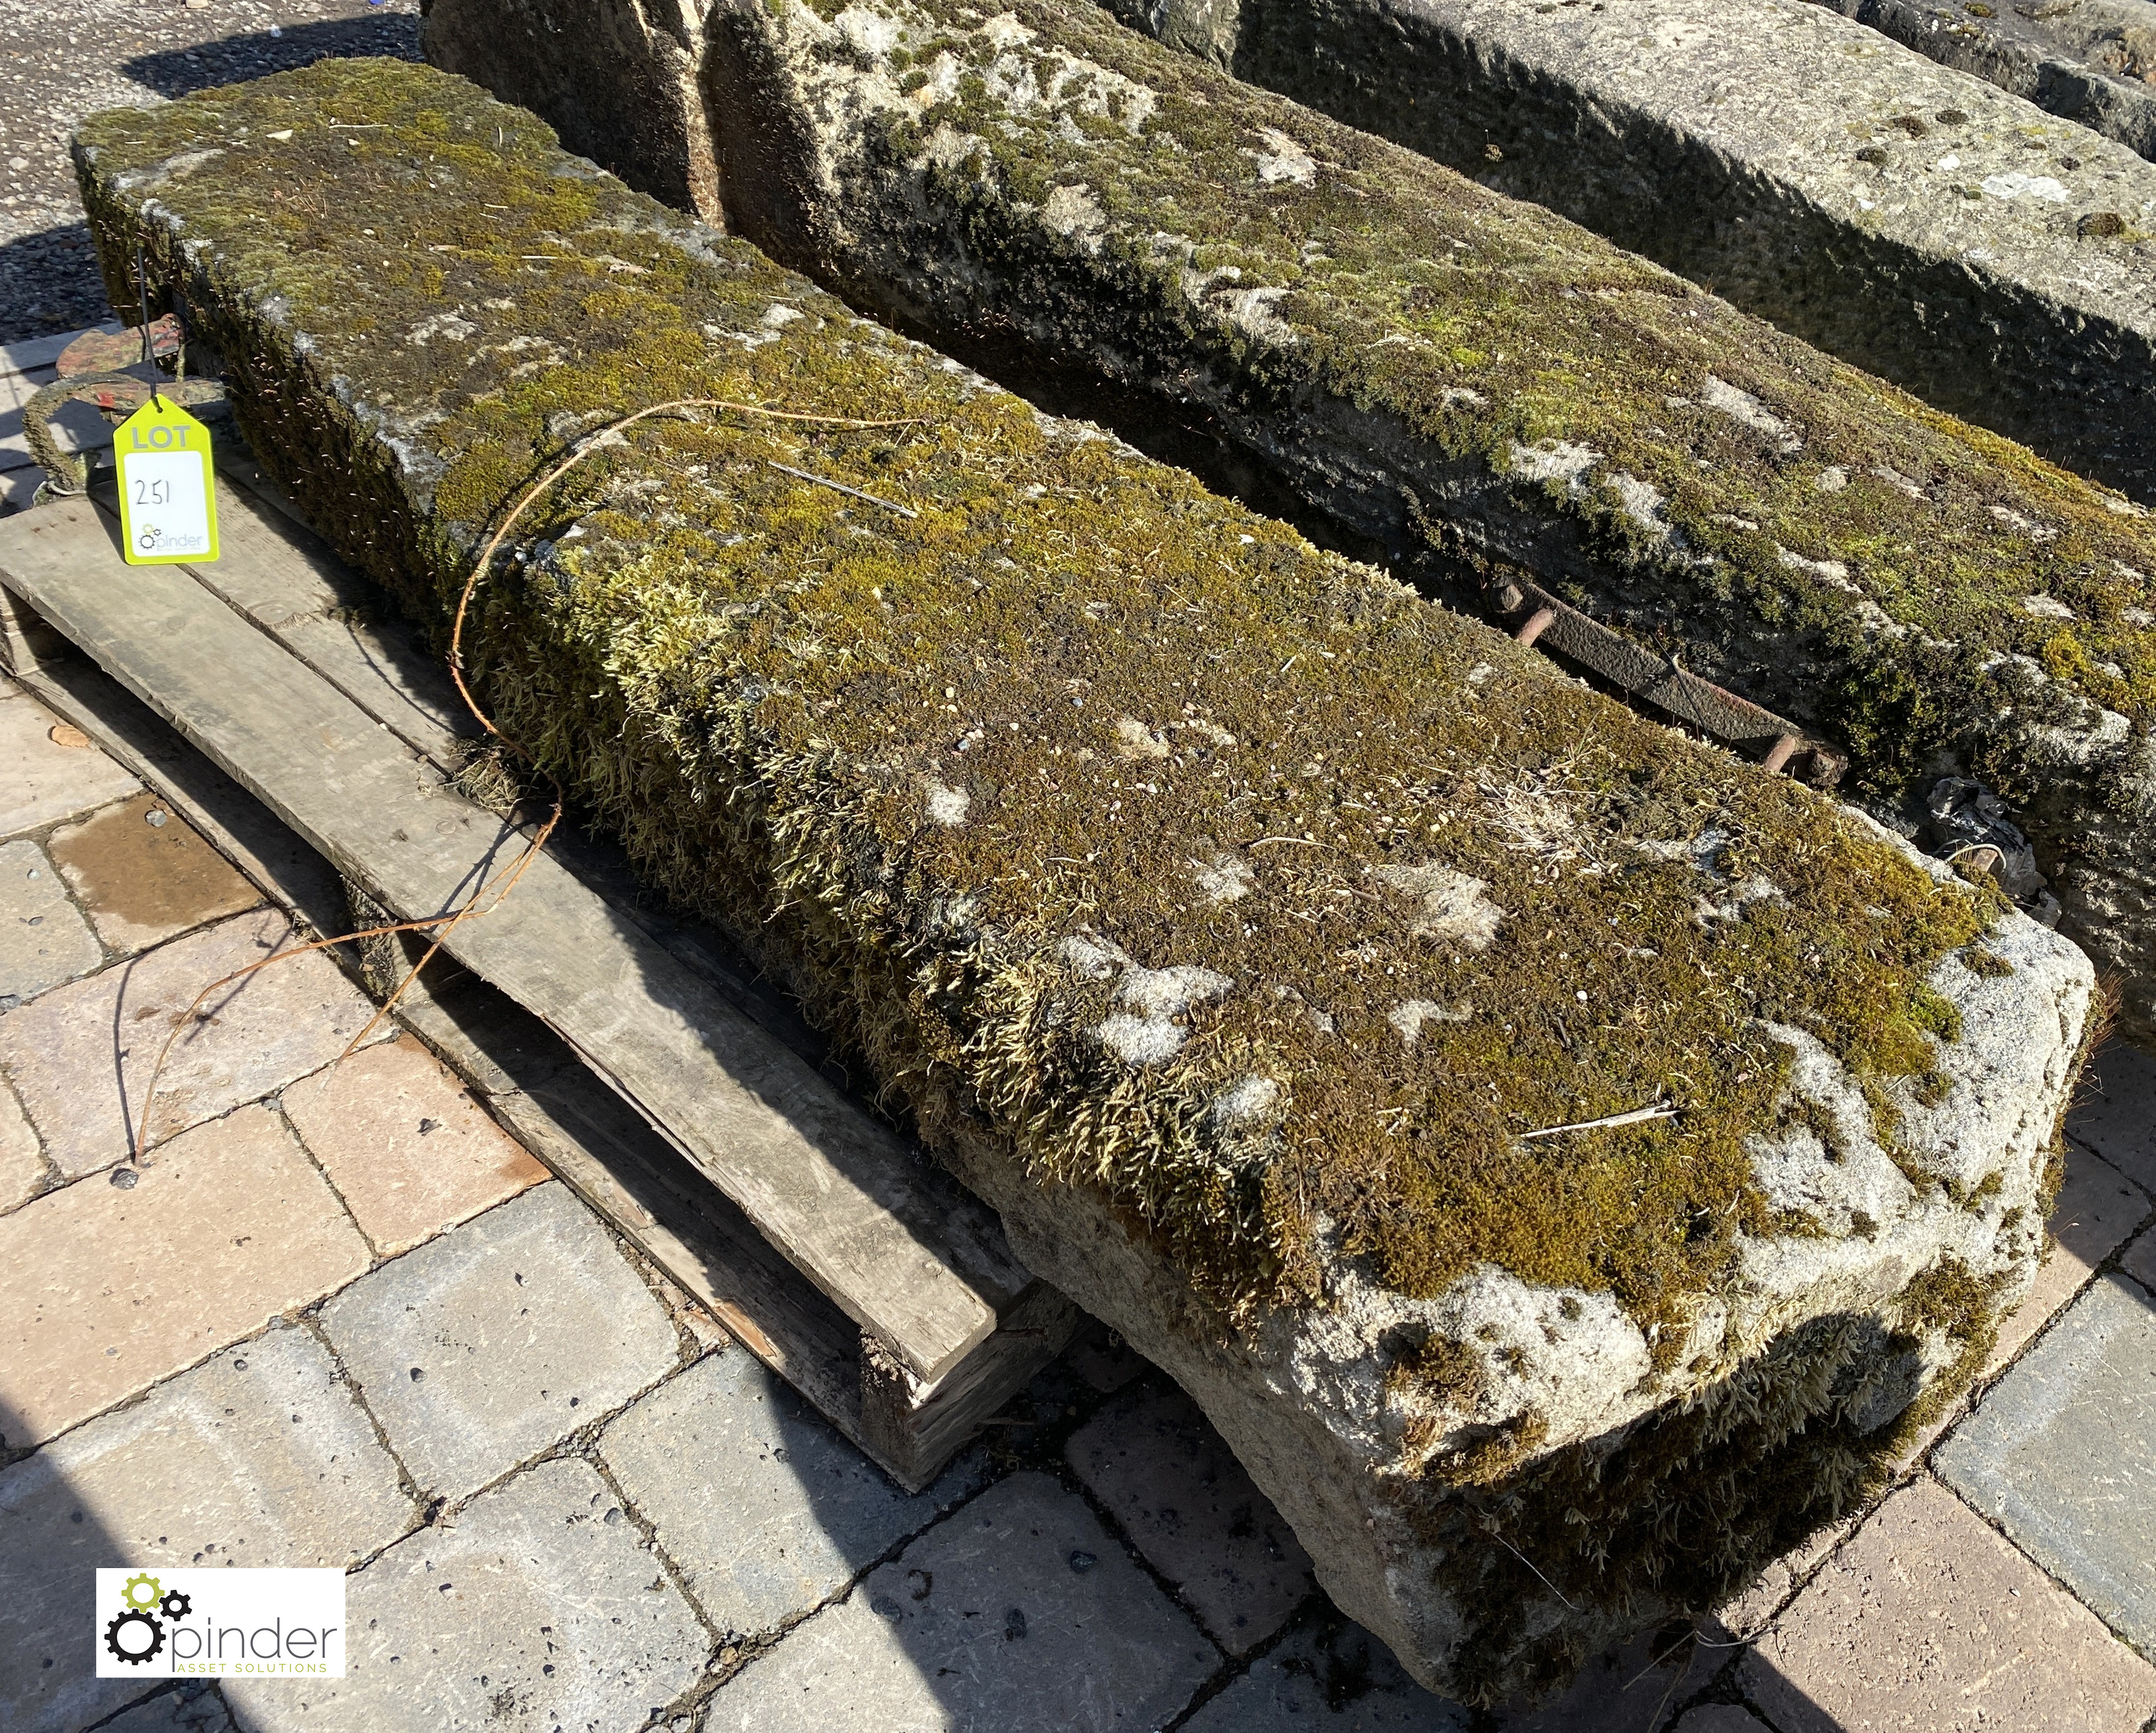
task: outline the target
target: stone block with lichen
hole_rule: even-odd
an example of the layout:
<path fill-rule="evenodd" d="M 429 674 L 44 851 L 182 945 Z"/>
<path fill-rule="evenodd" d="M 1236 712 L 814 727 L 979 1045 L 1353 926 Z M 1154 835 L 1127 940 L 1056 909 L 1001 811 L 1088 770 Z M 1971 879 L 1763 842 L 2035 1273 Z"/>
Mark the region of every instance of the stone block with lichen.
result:
<path fill-rule="evenodd" d="M 1019 1252 L 1183 1381 L 1306 1543 L 1331 1593 L 1436 1689 L 1486 1699 L 1554 1683 L 1609 1638 L 1714 1597 L 1882 1473 L 1909 1429 L 1964 1384 L 2035 1269 L 2092 980 L 2075 948 L 1825 797 L 1642 719 L 1510 641 L 1081 423 L 1054 418 L 561 150 L 542 124 L 438 71 L 379 61 L 336 63 L 85 122 L 75 148 L 87 208 L 116 302 L 131 306 L 137 251 L 220 354 L 244 435 L 322 532 L 439 632 L 490 530 L 571 450 L 586 456 L 536 501 L 475 591 L 466 665 L 493 713 L 670 895 L 732 927 L 841 1042 L 860 1077 L 1004 1216 Z"/>
<path fill-rule="evenodd" d="M 1151 449 L 1302 514 L 1431 591 L 1475 608 L 1523 573 L 1692 672 L 1768 707 L 1849 753 L 1854 787 L 1932 839 L 2002 843 L 2011 888 L 2035 908 L 2056 891 L 2068 932 L 2120 977 L 2128 1026 L 2156 1030 L 2156 523 L 2146 508 L 1888 386 L 1568 222 L 1126 31 L 1085 0 L 1034 0 L 991 17 L 946 0 L 747 0 L 715 9 L 696 44 L 722 197 L 740 232 L 851 299 L 1052 402 L 1081 405 Z M 1892 327 L 1897 296 L 1919 292 L 1961 363 L 2023 400 L 2046 378 L 2069 389 L 2062 424 L 2145 440 L 2156 361 L 2147 270 L 2156 204 L 2116 234 L 2051 234 L 2030 211 L 1989 198 L 1940 221 L 1953 289 L 1915 275 L 1901 240 L 1873 260 L 1840 229 L 1800 239 L 1773 227 L 1792 212 L 1846 212 L 1861 162 L 1724 233 L 1789 260 L 1863 260 L 1861 281 L 1812 296 L 1854 330 Z M 1158 8 L 1158 27 L 1205 20 L 1263 77 L 1308 76 L 1392 35 L 1362 11 L 1287 0 L 1263 8 Z M 1428 46 L 1367 49 L 1365 125 L 1475 128 L 1483 86 Z M 2025 155 L 2011 100 L 1979 86 L 1946 143 L 1995 178 Z M 1676 223 L 1726 208 L 1731 198 L 1688 194 L 1674 147 L 1600 205 Z M 442 0 L 429 44 L 483 80 L 527 85 L 455 20 L 516 14 L 536 0 Z M 1964 337 L 2052 305 L 2069 278 L 2091 301 L 2054 312 L 2063 347 L 1979 361 Z M 1630 28 L 1581 9 L 1541 20 L 1522 3 L 1479 10 L 1524 32 L 1591 31 L 1599 67 Z M 1766 57 L 1759 35 L 1847 28 L 1808 8 L 1742 8 L 1728 54 Z M 2020 830 L 1962 822 L 1946 778 L 1995 789 Z M 2110 147 L 2091 184 L 2156 199 L 2156 168 Z M 1502 183 L 1581 213 L 1565 162 Z M 1662 249 L 1735 294 L 1743 275 Z M 604 141 L 639 161 L 634 133 Z M 1409 103 L 1417 78 L 1445 100 Z M 1708 54 L 1691 23 L 1676 39 Z"/>

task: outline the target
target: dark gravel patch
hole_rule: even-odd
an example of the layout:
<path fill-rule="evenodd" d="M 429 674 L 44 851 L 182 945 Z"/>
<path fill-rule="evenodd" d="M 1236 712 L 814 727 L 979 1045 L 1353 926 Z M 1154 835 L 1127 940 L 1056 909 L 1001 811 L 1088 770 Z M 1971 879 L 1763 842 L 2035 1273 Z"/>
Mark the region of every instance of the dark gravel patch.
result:
<path fill-rule="evenodd" d="M 210 86 L 249 79 L 330 57 L 378 54 L 418 57 L 418 0 L 223 0 L 197 7 L 181 0 L 0 0 L 0 343 L 70 331 L 102 321 L 110 313 L 80 212 L 67 143 L 74 126 L 85 115 L 117 105 L 146 106 Z"/>

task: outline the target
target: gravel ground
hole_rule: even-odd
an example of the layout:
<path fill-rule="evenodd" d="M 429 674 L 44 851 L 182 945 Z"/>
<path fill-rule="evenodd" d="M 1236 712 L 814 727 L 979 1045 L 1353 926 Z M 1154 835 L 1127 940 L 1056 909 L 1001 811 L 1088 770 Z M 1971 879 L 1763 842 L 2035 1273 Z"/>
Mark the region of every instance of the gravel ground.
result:
<path fill-rule="evenodd" d="M 82 218 L 67 147 L 72 128 L 84 116 L 115 105 L 148 106 L 195 90 L 336 56 L 418 55 L 418 0 L 0 0 L 0 160 L 7 165 L 0 196 L 0 342 L 74 330 L 99 321 L 109 314 Z"/>

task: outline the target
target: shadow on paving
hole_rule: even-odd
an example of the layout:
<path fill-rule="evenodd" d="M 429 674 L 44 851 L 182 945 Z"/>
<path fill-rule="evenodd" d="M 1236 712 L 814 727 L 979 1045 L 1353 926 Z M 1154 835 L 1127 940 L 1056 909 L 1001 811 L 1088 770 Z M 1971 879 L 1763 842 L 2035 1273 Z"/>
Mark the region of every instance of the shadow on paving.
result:
<path fill-rule="evenodd" d="M 110 316 L 86 224 L 76 223 L 0 242 L 0 341 L 9 342 L 69 333 L 98 324 Z"/>
<path fill-rule="evenodd" d="M 420 58 L 418 18 L 407 14 L 382 14 L 371 17 L 320 21 L 284 28 L 275 35 L 262 32 L 236 35 L 187 48 L 167 49 L 136 56 L 122 63 L 122 71 L 165 98 L 177 98 L 209 87 L 254 79 L 332 58 L 393 57 L 416 60 Z"/>
<path fill-rule="evenodd" d="M 8 1404 L 0 1401 L 0 1724 L 13 1733 L 74 1733 L 148 1700 L 170 1695 L 191 1705 L 212 1688 L 162 1680 L 98 1680 L 95 1676 L 99 1633 L 94 1571 L 137 1563 L 102 1521 L 93 1501 L 78 1498 L 64 1476 L 53 1469 L 51 1448 L 22 1453 L 18 1442 L 32 1430 Z M 204 1731 L 227 1726 L 222 1706 L 213 1699 L 202 1710 Z M 166 1725 L 177 1733 L 197 1717 L 176 1712 Z"/>

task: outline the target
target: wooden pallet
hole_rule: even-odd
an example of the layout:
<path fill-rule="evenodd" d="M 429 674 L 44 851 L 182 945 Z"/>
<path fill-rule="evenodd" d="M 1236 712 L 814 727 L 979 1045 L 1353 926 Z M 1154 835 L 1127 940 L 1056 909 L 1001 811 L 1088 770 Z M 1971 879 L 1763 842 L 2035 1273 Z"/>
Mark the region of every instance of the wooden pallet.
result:
<path fill-rule="evenodd" d="M 538 858 L 499 911 L 458 927 L 405 1016 L 536 1154 L 905 1485 L 918 1489 L 1070 1336 L 1074 1309 L 1014 1262 L 995 1216 L 816 1068 L 808 1033 L 754 985 L 721 937 L 641 906 L 623 864 L 589 841 L 570 837 Z M 370 902 L 410 920 L 442 913 L 522 846 L 523 833 L 449 785 L 474 728 L 440 670 L 391 627 L 367 623 L 382 599 L 316 540 L 259 474 L 239 464 L 220 491 L 221 561 L 202 567 L 126 567 L 110 509 L 70 499 L 0 522 L 0 653 L 37 695 L 187 805 L 142 727 L 144 706 L 321 855 Z M 54 631 L 92 659 L 104 678 L 52 659 Z"/>

